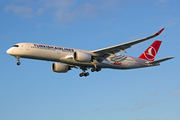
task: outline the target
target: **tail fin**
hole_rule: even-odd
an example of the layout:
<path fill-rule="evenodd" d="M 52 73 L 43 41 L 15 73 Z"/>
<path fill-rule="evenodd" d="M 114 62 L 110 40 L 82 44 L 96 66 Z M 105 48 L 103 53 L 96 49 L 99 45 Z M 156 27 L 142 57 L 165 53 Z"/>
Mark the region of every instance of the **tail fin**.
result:
<path fill-rule="evenodd" d="M 156 55 L 160 46 L 162 41 L 156 41 L 145 51 L 144 52 L 139 58 L 144 59 L 150 61 L 154 61 Z"/>

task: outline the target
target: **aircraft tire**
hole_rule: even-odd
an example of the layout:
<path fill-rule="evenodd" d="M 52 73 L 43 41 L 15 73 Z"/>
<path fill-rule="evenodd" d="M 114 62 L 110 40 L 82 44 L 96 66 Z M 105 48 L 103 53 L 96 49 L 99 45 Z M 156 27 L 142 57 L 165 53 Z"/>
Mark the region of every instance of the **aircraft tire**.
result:
<path fill-rule="evenodd" d="M 79 76 L 82 77 L 83 75 L 83 73 L 80 73 Z"/>
<path fill-rule="evenodd" d="M 91 71 L 92 72 L 94 72 L 96 70 L 92 68 Z"/>
<path fill-rule="evenodd" d="M 18 62 L 17 61 L 17 65 L 20 65 L 22 63 Z"/>

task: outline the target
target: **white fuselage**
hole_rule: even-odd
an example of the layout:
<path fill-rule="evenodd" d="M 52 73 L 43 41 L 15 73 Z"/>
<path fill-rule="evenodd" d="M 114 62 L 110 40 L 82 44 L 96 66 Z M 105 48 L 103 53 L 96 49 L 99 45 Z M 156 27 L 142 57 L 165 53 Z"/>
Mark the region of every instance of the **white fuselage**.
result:
<path fill-rule="evenodd" d="M 70 48 L 57 46 L 40 44 L 34 43 L 20 43 L 15 45 L 19 45 L 18 46 L 9 48 L 7 51 L 7 53 L 13 56 L 17 56 L 17 57 L 34 59 L 43 60 L 49 61 L 60 62 L 67 64 L 78 66 L 85 66 L 91 68 L 93 68 L 94 65 L 90 62 L 79 62 L 74 60 L 73 57 L 74 52 L 81 51 L 79 52 L 83 52 L 90 53 L 90 51 L 77 49 Z M 100 63 L 97 63 L 97 66 L 101 68 L 105 68 L 122 69 L 130 69 L 143 67 L 147 67 L 150 66 L 146 64 L 147 60 L 142 59 L 118 54 L 115 56 L 110 56 Z"/>

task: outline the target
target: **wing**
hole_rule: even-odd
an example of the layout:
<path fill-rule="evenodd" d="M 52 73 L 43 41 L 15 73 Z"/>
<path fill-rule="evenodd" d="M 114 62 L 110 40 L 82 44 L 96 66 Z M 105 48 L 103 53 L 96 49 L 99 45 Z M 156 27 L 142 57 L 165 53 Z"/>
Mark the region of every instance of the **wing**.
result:
<path fill-rule="evenodd" d="M 108 57 L 108 56 L 113 55 L 118 52 L 123 51 L 121 52 L 125 52 L 125 49 L 132 47 L 131 46 L 136 44 L 147 40 L 155 37 L 159 35 L 164 29 L 164 28 L 162 29 L 158 32 L 153 35 L 150 36 L 145 38 L 140 39 L 125 43 L 109 47 L 105 48 L 92 51 L 90 52 L 95 55 L 95 59 L 99 62 L 101 62 Z"/>

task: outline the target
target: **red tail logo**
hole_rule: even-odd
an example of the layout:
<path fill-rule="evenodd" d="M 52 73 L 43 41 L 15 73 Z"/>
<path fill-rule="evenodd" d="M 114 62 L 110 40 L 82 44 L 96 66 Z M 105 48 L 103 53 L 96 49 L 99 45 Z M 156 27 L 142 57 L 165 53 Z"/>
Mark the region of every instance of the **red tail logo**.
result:
<path fill-rule="evenodd" d="M 151 61 L 154 61 L 156 55 L 158 51 L 162 41 L 156 41 L 145 51 L 139 58 Z"/>

